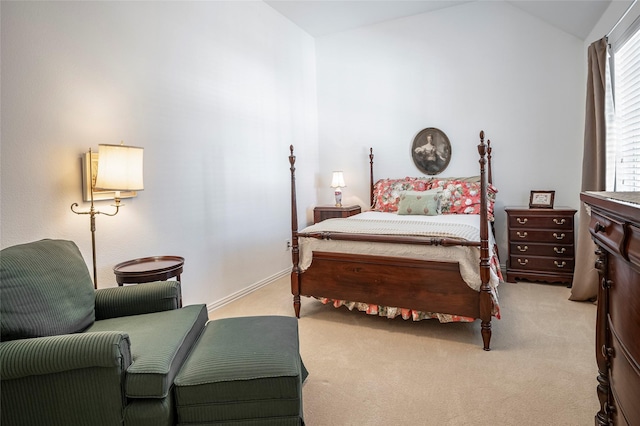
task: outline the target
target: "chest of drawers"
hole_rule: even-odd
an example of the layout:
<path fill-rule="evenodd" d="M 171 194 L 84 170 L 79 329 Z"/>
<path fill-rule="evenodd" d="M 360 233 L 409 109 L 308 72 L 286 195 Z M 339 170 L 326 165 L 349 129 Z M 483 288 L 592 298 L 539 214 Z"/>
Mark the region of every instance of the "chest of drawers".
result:
<path fill-rule="evenodd" d="M 540 209 L 521 207 L 506 207 L 508 230 L 508 241 L 507 282 L 514 282 L 518 280 L 553 282 L 570 284 L 572 281 L 575 261 L 574 254 L 574 216 L 577 210 L 568 208 Z"/>
<path fill-rule="evenodd" d="M 597 248 L 596 268 L 599 274 L 598 303 L 596 325 L 596 361 L 598 368 L 597 393 L 600 404 L 600 409 L 595 418 L 595 425 L 640 425 L 640 340 L 638 336 L 640 332 L 640 193 L 606 193 L 584 192 L 580 197 L 590 209 L 589 230 Z"/>

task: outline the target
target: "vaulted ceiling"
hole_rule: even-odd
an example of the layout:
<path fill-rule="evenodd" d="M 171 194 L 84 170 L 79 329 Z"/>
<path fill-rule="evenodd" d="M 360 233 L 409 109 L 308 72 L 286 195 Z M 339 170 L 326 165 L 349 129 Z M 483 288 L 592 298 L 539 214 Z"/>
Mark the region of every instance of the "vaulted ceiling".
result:
<path fill-rule="evenodd" d="M 471 1 L 486 1 L 482 0 L 355 0 L 348 1 L 335 0 L 265 0 L 265 2 L 292 21 L 311 35 L 317 37 L 385 21 L 459 5 Z M 587 37 L 612 0 L 506 0 L 512 5 L 558 28 L 583 40 Z"/>

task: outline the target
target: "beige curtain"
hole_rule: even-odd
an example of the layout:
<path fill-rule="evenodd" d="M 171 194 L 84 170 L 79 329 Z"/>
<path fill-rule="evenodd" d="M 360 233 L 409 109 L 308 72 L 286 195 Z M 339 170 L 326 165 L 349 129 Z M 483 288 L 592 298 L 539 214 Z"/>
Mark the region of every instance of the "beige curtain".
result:
<path fill-rule="evenodd" d="M 588 49 L 588 73 L 583 161 L 582 172 L 582 191 L 604 191 L 606 187 L 606 133 L 605 110 L 606 66 L 608 45 L 606 37 L 591 44 Z M 570 299 L 579 301 L 593 300 L 597 297 L 598 285 L 598 274 L 595 268 L 595 247 L 588 230 L 590 219 L 582 202 L 579 212 L 575 270 Z"/>

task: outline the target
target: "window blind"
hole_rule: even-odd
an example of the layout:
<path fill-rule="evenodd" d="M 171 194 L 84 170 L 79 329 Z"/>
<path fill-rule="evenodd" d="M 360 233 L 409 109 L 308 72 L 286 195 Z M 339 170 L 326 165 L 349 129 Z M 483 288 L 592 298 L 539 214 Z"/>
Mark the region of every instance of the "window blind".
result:
<path fill-rule="evenodd" d="M 640 191 L 640 1 L 634 0 L 607 36 L 610 47 L 609 53 L 611 57 L 608 62 L 606 96 L 605 102 L 606 126 L 606 191 Z"/>
<path fill-rule="evenodd" d="M 605 76 L 606 81 L 605 94 L 605 109 L 606 131 L 606 185 L 605 189 L 609 191 L 613 191 L 615 187 L 616 171 L 615 165 L 616 159 L 616 145 L 615 141 L 617 141 L 615 113 L 613 98 L 612 66 L 612 59 L 609 49 L 606 65 Z"/>
<path fill-rule="evenodd" d="M 614 53 L 614 97 L 615 109 L 614 118 L 615 158 L 614 168 L 615 178 L 613 191 L 640 191 L 640 31 L 636 25 L 632 34 Z"/>

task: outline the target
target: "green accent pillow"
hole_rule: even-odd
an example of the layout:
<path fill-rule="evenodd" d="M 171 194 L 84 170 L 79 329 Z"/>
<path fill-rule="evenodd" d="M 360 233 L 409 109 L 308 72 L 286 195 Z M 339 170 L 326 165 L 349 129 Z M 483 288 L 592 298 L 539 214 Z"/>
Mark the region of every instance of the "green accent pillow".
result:
<path fill-rule="evenodd" d="M 420 191 L 405 191 L 400 194 L 397 215 L 425 215 L 432 216 L 440 214 L 441 189 L 435 189 L 434 190 Z"/>
<path fill-rule="evenodd" d="M 86 265 L 75 243 L 62 240 L 43 240 L 6 248 L 0 252 L 0 286 L 1 294 L 0 305 L 1 335 L 2 341 L 74 333 L 84 330 L 94 322 L 95 291 Z"/>

